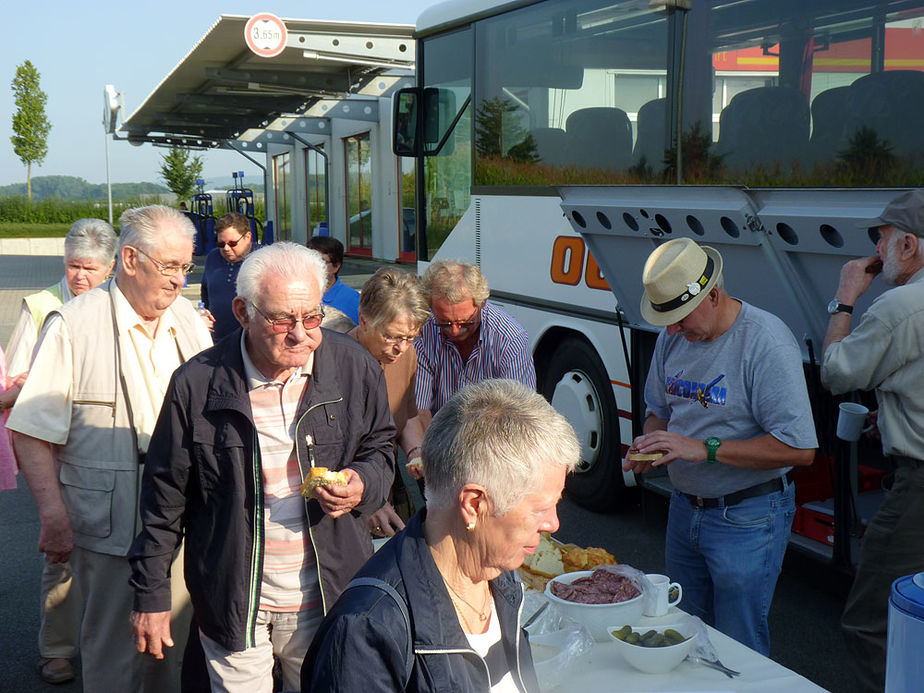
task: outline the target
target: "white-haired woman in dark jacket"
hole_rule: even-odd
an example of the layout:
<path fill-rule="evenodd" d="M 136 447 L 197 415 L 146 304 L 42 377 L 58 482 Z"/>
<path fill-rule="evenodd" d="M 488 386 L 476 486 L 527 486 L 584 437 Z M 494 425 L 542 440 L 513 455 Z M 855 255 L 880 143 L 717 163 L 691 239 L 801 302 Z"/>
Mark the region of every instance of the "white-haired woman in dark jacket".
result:
<path fill-rule="evenodd" d="M 542 397 L 521 384 L 508 380 L 487 380 L 461 390 L 438 412 L 427 432 L 422 450 L 428 505 L 358 571 L 361 584 L 348 589 L 325 618 L 307 654 L 301 673 L 302 691 L 490 691 L 494 693 L 538 690 L 528 642 L 520 623 L 523 589 L 514 571 L 538 545 L 541 531 L 554 532 L 558 527 L 556 508 L 567 474 L 578 461 L 579 447 L 571 426 Z"/>

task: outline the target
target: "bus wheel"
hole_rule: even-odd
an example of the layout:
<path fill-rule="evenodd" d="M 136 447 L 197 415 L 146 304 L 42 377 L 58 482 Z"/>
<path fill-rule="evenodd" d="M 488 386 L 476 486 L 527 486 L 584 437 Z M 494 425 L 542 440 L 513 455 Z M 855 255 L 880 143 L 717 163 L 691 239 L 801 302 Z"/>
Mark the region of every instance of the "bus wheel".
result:
<path fill-rule="evenodd" d="M 620 497 L 627 491 L 622 480 L 618 413 L 610 382 L 603 365 L 593 348 L 584 341 L 577 339 L 567 339 L 554 351 L 542 381 L 541 392 L 560 413 L 568 419 L 574 429 L 581 447 L 581 459 L 573 474 L 569 475 L 565 486 L 569 495 L 580 505 L 593 511 L 612 512 L 618 508 Z"/>

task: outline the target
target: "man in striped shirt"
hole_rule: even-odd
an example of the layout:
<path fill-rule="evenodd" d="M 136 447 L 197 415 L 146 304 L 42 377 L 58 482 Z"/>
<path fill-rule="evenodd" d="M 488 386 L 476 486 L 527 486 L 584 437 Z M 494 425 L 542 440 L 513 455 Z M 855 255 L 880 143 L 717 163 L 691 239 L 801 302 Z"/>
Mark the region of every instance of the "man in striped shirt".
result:
<path fill-rule="evenodd" d="M 199 355 L 173 377 L 149 450 L 141 494 L 142 530 L 132 546 L 132 584 L 135 590 L 134 633 L 138 650 L 159 657 L 173 642 L 163 607 L 169 603 L 168 560 L 184 533 L 187 548 L 185 572 L 212 690 L 246 693 L 270 693 L 273 689 L 273 662 L 280 661 L 284 690 L 298 689 L 301 663 L 321 618 L 372 552 L 371 538 L 361 514 L 379 509 L 395 475 L 391 440 L 395 434 L 382 369 L 369 352 L 352 338 L 321 328 L 325 266 L 318 252 L 290 243 L 277 243 L 252 252 L 241 265 L 232 310 L 244 330 Z M 312 466 L 344 472 L 346 485 L 316 488 L 308 500 L 299 491 Z"/>
<path fill-rule="evenodd" d="M 422 279 L 429 294 L 432 314 L 414 343 L 419 358 L 416 388 L 416 403 L 425 423 L 459 390 L 467 385 L 487 379 L 498 378 L 514 379 L 535 390 L 536 374 L 526 331 L 514 318 L 488 301 L 489 289 L 486 280 L 476 265 L 445 260 L 432 262 Z"/>

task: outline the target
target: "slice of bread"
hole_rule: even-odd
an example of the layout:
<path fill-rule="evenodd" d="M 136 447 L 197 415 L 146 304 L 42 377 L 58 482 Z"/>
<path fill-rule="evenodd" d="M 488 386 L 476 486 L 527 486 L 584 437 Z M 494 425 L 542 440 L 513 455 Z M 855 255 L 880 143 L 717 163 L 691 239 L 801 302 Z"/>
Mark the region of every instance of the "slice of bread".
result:
<path fill-rule="evenodd" d="M 651 453 L 646 454 L 638 453 L 630 453 L 629 458 L 630 461 L 640 462 L 641 461 L 655 461 L 663 457 L 665 453 L 661 452 Z"/>
<path fill-rule="evenodd" d="M 325 467 L 312 467 L 309 471 L 309 476 L 304 481 L 300 489 L 301 495 L 305 497 L 312 497 L 316 488 L 320 486 L 338 485 L 345 486 L 349 483 L 349 476 L 344 472 L 331 471 Z"/>
<path fill-rule="evenodd" d="M 564 572 L 564 566 L 562 562 L 562 554 L 560 548 L 553 543 L 549 534 L 543 532 L 538 546 L 533 554 L 526 556 L 523 566 L 532 572 L 544 577 L 554 577 L 560 575 Z"/>

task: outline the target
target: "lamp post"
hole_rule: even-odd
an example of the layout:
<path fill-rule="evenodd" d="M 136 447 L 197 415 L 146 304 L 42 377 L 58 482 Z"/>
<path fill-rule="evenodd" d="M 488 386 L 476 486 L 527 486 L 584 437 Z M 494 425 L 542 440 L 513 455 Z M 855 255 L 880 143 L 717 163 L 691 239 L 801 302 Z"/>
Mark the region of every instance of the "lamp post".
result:
<path fill-rule="evenodd" d="M 110 168 L 109 140 L 111 136 L 115 131 L 117 124 L 118 117 L 121 106 L 120 99 L 122 95 L 116 91 L 113 85 L 107 84 L 104 88 L 104 106 L 102 123 L 104 128 L 104 136 L 106 163 L 107 192 L 108 202 L 108 219 L 111 226 L 113 222 L 113 211 L 111 185 Z"/>

